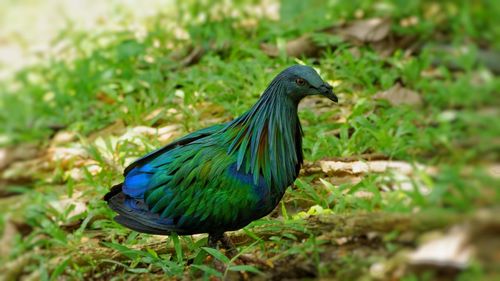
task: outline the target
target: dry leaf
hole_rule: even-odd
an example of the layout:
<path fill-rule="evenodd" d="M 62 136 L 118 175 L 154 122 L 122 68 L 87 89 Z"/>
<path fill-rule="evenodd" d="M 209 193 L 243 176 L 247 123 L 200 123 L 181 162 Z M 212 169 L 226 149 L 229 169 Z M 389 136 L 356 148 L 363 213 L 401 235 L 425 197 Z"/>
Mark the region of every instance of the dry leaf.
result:
<path fill-rule="evenodd" d="M 385 279 L 387 278 L 388 270 L 386 265 L 382 262 L 376 262 L 371 265 L 369 271 L 371 276 L 376 279 Z"/>
<path fill-rule="evenodd" d="M 184 49 L 177 51 L 172 52 L 170 56 L 170 59 L 176 62 L 178 62 L 172 66 L 170 70 L 178 68 L 186 67 L 197 63 L 207 51 L 205 48 L 198 46 L 194 47 L 190 47 L 190 49 L 187 53 Z M 215 46 L 212 44 L 211 48 L 215 49 Z"/>
<path fill-rule="evenodd" d="M 500 178 L 500 164 L 496 163 L 497 164 L 493 164 L 487 168 L 488 174 L 492 177 L 497 179 Z"/>
<path fill-rule="evenodd" d="M 0 170 L 1 170 L 6 167 L 10 164 L 11 160 L 9 153 L 9 152 L 6 148 L 2 148 L 1 150 L 0 148 Z"/>
<path fill-rule="evenodd" d="M 226 110 L 223 106 L 209 102 L 201 102 L 197 105 L 197 109 L 200 111 L 200 115 L 201 119 L 226 118 L 227 118 L 227 114 Z"/>
<path fill-rule="evenodd" d="M 158 135 L 158 140 L 162 143 L 166 143 L 172 139 L 176 134 L 177 136 L 180 128 L 182 128 L 178 125 L 169 125 L 159 128 L 157 133 Z"/>
<path fill-rule="evenodd" d="M 60 200 L 54 201 L 49 202 L 49 203 L 53 209 L 54 209 L 60 213 L 64 213 L 69 207 L 73 205 L 75 207 L 69 212 L 68 217 L 69 218 L 79 215 L 85 212 L 87 209 L 86 203 L 82 201 L 82 193 L 80 192 L 75 192 L 72 197 L 63 196 Z"/>
<path fill-rule="evenodd" d="M 389 19 L 375 18 L 370 19 L 362 20 L 355 21 L 351 23 L 346 27 L 338 31 L 342 35 L 348 40 L 354 40 L 367 43 L 380 41 L 385 38 L 386 38 L 390 30 L 391 22 Z"/>
<path fill-rule="evenodd" d="M 472 255 L 472 247 L 466 243 L 469 241 L 468 235 L 468 231 L 462 226 L 456 227 L 451 230 L 445 235 L 427 242 L 422 245 L 410 255 L 410 263 L 413 265 L 425 266 L 443 268 L 450 268 L 463 269 L 468 265 Z"/>
<path fill-rule="evenodd" d="M 165 109 L 163 108 L 157 108 L 148 114 L 144 119 L 146 121 L 151 121 L 155 119 L 160 117 L 160 115 L 163 115 L 165 111 Z"/>
<path fill-rule="evenodd" d="M 96 98 L 100 101 L 107 104 L 112 105 L 116 103 L 116 100 L 112 97 L 106 93 L 104 92 L 99 92 L 96 94 Z"/>
<path fill-rule="evenodd" d="M 321 168 L 323 172 L 328 175 L 345 174 L 344 173 L 358 175 L 356 174 L 377 173 L 381 173 L 385 172 L 389 170 L 394 170 L 406 175 L 411 174 L 414 169 L 412 165 L 408 163 L 401 161 L 387 161 L 381 160 L 379 161 L 354 161 L 350 162 L 332 161 L 320 161 L 319 163 Z"/>
<path fill-rule="evenodd" d="M 335 185 L 348 184 L 356 184 L 362 181 L 363 177 L 364 176 L 345 175 L 343 176 L 339 176 L 329 177 L 328 180 L 331 184 Z"/>
<path fill-rule="evenodd" d="M 380 42 L 388 36 L 390 31 L 391 22 L 389 19 L 373 18 L 374 19 L 358 20 L 353 22 L 344 27 L 336 27 L 336 26 L 322 30 L 322 32 L 343 36 L 345 40 L 363 43 L 371 43 Z M 311 39 L 309 35 L 305 35 L 288 41 L 285 46 L 285 52 L 288 56 L 297 57 L 303 56 L 312 57 L 317 56 L 321 48 Z M 268 55 L 274 57 L 279 56 L 279 48 L 273 44 L 261 44 L 261 49 Z"/>
<path fill-rule="evenodd" d="M 347 237 L 339 237 L 341 238 L 337 238 L 333 240 L 335 241 L 337 245 L 343 245 L 349 242 L 351 240 Z"/>
<path fill-rule="evenodd" d="M 167 126 L 156 128 L 144 126 L 140 126 L 134 127 L 130 129 L 123 135 L 119 137 L 119 140 L 130 140 L 142 136 L 153 137 L 157 137 L 160 139 L 167 140 L 173 135 L 181 128 L 180 125 L 167 125 Z"/>
<path fill-rule="evenodd" d="M 80 181 L 84 179 L 87 170 L 90 175 L 96 176 L 94 175 L 96 175 L 102 171 L 102 167 L 100 165 L 94 164 L 86 164 L 85 166 L 85 170 L 81 167 L 76 167 L 70 170 L 65 172 L 66 176 L 71 178 L 75 181 Z"/>
<path fill-rule="evenodd" d="M 289 56 L 294 57 L 309 56 L 307 57 L 315 56 L 317 53 L 319 48 L 312 40 L 308 35 L 305 35 L 292 40 L 287 42 L 285 48 L 285 53 Z M 270 56 L 275 57 L 279 56 L 279 49 L 275 45 L 271 44 L 261 44 L 261 48 L 263 52 Z"/>
<path fill-rule="evenodd" d="M 299 110 L 305 109 L 306 108 L 318 114 L 320 114 L 333 111 L 335 107 L 331 101 L 322 97 L 316 96 L 310 96 L 303 99 L 299 105 Z"/>
<path fill-rule="evenodd" d="M 473 243 L 475 252 L 474 252 L 476 260 L 480 260 L 485 266 L 485 268 L 492 268 L 499 269 L 498 266 L 500 263 L 500 218 L 498 215 L 500 210 L 497 205 L 497 208 L 479 210 L 472 220 L 472 225 L 470 228 L 470 234 L 471 238 L 469 242 Z"/>
<path fill-rule="evenodd" d="M 422 106 L 422 99 L 420 95 L 416 92 L 403 87 L 398 83 L 387 91 L 379 92 L 372 97 L 375 99 L 384 99 L 389 101 L 392 105 L 396 106 L 404 104 L 414 106 Z"/>
<path fill-rule="evenodd" d="M 50 163 L 42 158 L 35 158 L 31 160 L 21 161 L 12 163 L 2 174 L 2 179 L 9 183 L 25 183 L 33 181 L 33 177 L 40 172 L 49 168 Z"/>
<path fill-rule="evenodd" d="M 2 170 L 9 166 L 11 163 L 19 161 L 28 160 L 32 159 L 37 157 L 39 153 L 39 149 L 37 145 L 33 144 L 21 144 L 16 146 L 5 148 L 0 148 L 0 170 Z"/>
<path fill-rule="evenodd" d="M 116 122 L 108 126 L 103 129 L 89 135 L 88 140 L 92 141 L 99 137 L 100 136 L 107 136 L 113 134 L 122 134 L 125 129 L 125 125 L 122 119 L 115 121 Z"/>
<path fill-rule="evenodd" d="M 353 194 L 356 198 L 365 199 L 370 199 L 374 197 L 374 194 L 372 192 L 368 191 L 358 190 Z"/>
<path fill-rule="evenodd" d="M 318 49 L 316 45 L 310 38 L 306 35 L 290 41 L 286 44 L 285 50 L 288 55 L 293 57 L 306 56 L 310 57 L 315 55 Z"/>
<path fill-rule="evenodd" d="M 65 131 L 59 131 L 52 139 L 51 144 L 54 145 L 58 145 L 68 143 L 76 140 L 76 134 L 75 132 Z"/>
<path fill-rule="evenodd" d="M 261 50 L 266 54 L 271 57 L 275 57 L 279 56 L 279 51 L 277 47 L 273 44 L 263 43 L 260 46 Z"/>
<path fill-rule="evenodd" d="M 337 185 L 345 183 L 350 183 L 354 184 L 360 182 L 364 175 L 371 173 L 381 173 L 390 172 L 390 175 L 380 178 L 382 182 L 379 187 L 383 191 L 388 191 L 399 190 L 412 191 L 418 188 L 419 192 L 424 195 L 429 194 L 431 190 L 420 177 L 415 177 L 415 171 L 425 171 L 426 174 L 436 174 L 437 170 L 433 167 L 427 167 L 420 164 L 412 164 L 401 161 L 378 160 L 372 161 L 351 161 L 347 162 L 339 161 L 319 161 L 321 172 L 329 176 L 329 181 L 333 184 Z M 358 197 L 367 198 L 372 197 L 372 193 L 362 193 L 354 194 Z"/>
<path fill-rule="evenodd" d="M 18 232 L 16 227 L 15 226 L 10 220 L 6 220 L 6 221 L 3 228 L 3 232 L 0 241 L 0 257 L 7 257 L 10 253 L 15 236 Z"/>
<path fill-rule="evenodd" d="M 89 157 L 88 152 L 80 145 L 76 145 L 72 147 L 52 147 L 47 150 L 47 154 L 48 158 L 51 163 L 57 162 L 64 167 L 68 167 L 76 162 L 81 162 Z"/>

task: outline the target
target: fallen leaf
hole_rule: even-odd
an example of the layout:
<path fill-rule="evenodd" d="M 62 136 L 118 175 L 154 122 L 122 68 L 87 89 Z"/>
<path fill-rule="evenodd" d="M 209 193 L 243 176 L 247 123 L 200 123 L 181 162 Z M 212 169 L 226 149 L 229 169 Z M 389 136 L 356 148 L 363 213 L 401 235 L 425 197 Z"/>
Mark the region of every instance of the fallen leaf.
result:
<path fill-rule="evenodd" d="M 47 155 L 50 162 L 53 163 L 55 162 L 64 167 L 68 167 L 76 162 L 81 162 L 88 159 L 89 155 L 87 151 L 79 143 L 71 147 L 52 147 L 47 150 Z"/>
<path fill-rule="evenodd" d="M 299 57 L 304 56 L 311 57 L 316 56 L 319 50 L 319 46 L 313 42 L 313 40 L 307 35 L 305 35 L 288 41 L 285 46 L 285 52 L 288 56 L 295 57 Z M 278 47 L 273 44 L 267 44 L 265 43 L 260 45 L 263 52 L 272 57 L 277 57 L 280 53 Z"/>
<path fill-rule="evenodd" d="M 82 201 L 82 193 L 80 192 L 75 192 L 72 197 L 63 196 L 63 197 L 58 200 L 56 200 L 49 202 L 50 206 L 55 210 L 60 213 L 64 213 L 70 206 L 74 206 L 72 210 L 67 214 L 67 218 L 70 218 L 81 214 L 85 212 L 87 209 L 86 203 Z"/>
<path fill-rule="evenodd" d="M 470 238 L 469 242 L 474 245 L 474 254 L 475 260 L 480 260 L 486 268 L 493 268 L 498 269 L 498 265 L 500 264 L 500 218 L 498 215 L 500 209 L 497 207 L 490 210 L 486 209 L 479 210 L 472 221 L 472 225 L 470 228 Z"/>
<path fill-rule="evenodd" d="M 202 119 L 219 118 L 227 118 L 227 112 L 225 108 L 223 106 L 219 105 L 209 102 L 200 102 L 197 106 L 197 110 L 199 110 L 200 117 L 202 117 Z"/>
<path fill-rule="evenodd" d="M 13 244 L 15 240 L 15 237 L 18 232 L 17 233 L 17 229 L 15 226 L 10 220 L 6 220 L 6 221 L 3 227 L 3 231 L 2 235 L 0 239 L 0 257 L 6 257 L 10 254 L 10 250 L 12 249 Z"/>
<path fill-rule="evenodd" d="M 164 108 L 158 108 L 154 110 L 147 115 L 146 116 L 144 119 L 146 121 L 151 121 L 160 118 L 164 114 L 165 110 Z"/>
<path fill-rule="evenodd" d="M 382 262 L 376 262 L 371 265 L 369 271 L 371 276 L 376 279 L 380 280 L 387 279 L 388 269 L 386 265 Z"/>
<path fill-rule="evenodd" d="M 67 131 L 60 131 L 56 133 L 56 134 L 52 139 L 51 143 L 54 147 L 54 145 L 59 145 L 69 143 L 76 140 L 76 136 L 77 136 L 75 132 Z"/>
<path fill-rule="evenodd" d="M 348 24 L 345 28 L 339 30 L 339 34 L 343 36 L 348 40 L 354 40 L 366 43 L 371 42 L 376 42 L 386 38 L 390 31 L 391 23 L 390 19 L 376 18 L 371 18 L 373 19 L 358 20 Z"/>
<path fill-rule="evenodd" d="M 156 134 L 157 130 L 158 129 L 150 127 L 144 126 L 138 126 L 130 129 L 129 132 L 131 136 L 142 136 L 140 135 L 148 136 L 152 136 Z"/>
<path fill-rule="evenodd" d="M 169 139 L 178 132 L 181 127 L 180 125 L 167 125 L 167 126 L 156 128 L 144 126 L 139 126 L 128 129 L 126 133 L 118 138 L 121 141 L 127 140 L 129 141 L 133 140 L 139 137 L 156 137 L 161 140 L 165 141 Z"/>
<path fill-rule="evenodd" d="M 488 172 L 489 175 L 494 178 L 500 178 L 500 164 L 496 163 L 497 164 L 493 164 L 487 168 Z"/>
<path fill-rule="evenodd" d="M 1 149 L 0 150 L 0 170 L 7 166 L 10 160 L 9 157 L 7 149 L 3 148 Z"/>
<path fill-rule="evenodd" d="M 333 112 L 334 108 L 333 102 L 327 99 L 317 96 L 310 96 L 301 101 L 299 105 L 299 110 L 306 109 L 306 108 L 318 114 L 320 114 L 328 112 Z"/>
<path fill-rule="evenodd" d="M 419 164 L 412 164 L 401 161 L 382 160 L 364 161 L 339 161 L 323 160 L 319 162 L 320 171 L 318 171 L 315 163 L 307 165 L 307 170 L 303 173 L 316 173 L 320 172 L 329 176 L 329 182 L 335 185 L 347 183 L 355 184 L 360 182 L 366 174 L 377 173 L 390 173 L 387 175 L 379 178 L 380 182 L 379 186 L 382 191 L 391 191 L 395 190 L 414 191 L 416 187 L 423 196 L 429 194 L 431 190 L 418 175 L 417 171 L 423 171 L 429 175 L 436 175 L 437 169 Z M 354 195 L 360 198 L 369 198 L 374 195 L 369 192 L 359 192 Z"/>
<path fill-rule="evenodd" d="M 200 46 L 195 46 L 197 47 L 190 47 L 190 49 L 187 53 L 185 50 L 176 51 L 174 52 L 170 55 L 170 59 L 176 62 L 178 62 L 172 66 L 170 70 L 172 70 L 178 68 L 186 67 L 197 63 L 203 56 L 206 52 L 207 50 L 204 48 Z M 215 48 L 212 43 L 210 47 Z"/>
<path fill-rule="evenodd" d="M 32 182 L 34 176 L 44 170 L 48 169 L 50 164 L 45 159 L 39 158 L 35 158 L 31 160 L 18 161 L 11 164 L 1 175 L 3 180 L 4 180 L 8 183 L 24 183 Z"/>
<path fill-rule="evenodd" d="M 112 97 L 106 93 L 104 92 L 99 92 L 96 94 L 96 98 L 100 101 L 107 104 L 112 105 L 116 103 L 116 100 Z"/>
<path fill-rule="evenodd" d="M 306 35 L 290 41 L 286 44 L 285 50 L 287 54 L 288 55 L 294 57 L 302 56 L 306 56 L 310 57 L 315 55 L 317 53 L 318 49 L 318 48 L 314 42 Z"/>
<path fill-rule="evenodd" d="M 435 239 L 428 241 L 420 246 L 414 252 L 410 254 L 409 258 L 412 265 L 443 268 L 451 268 L 464 269 L 468 265 L 472 255 L 472 247 L 467 242 L 469 241 L 467 228 L 466 230 L 464 226 L 453 227 L 448 233 Z"/>
<path fill-rule="evenodd" d="M 404 88 L 401 84 L 397 83 L 397 84 L 388 90 L 378 93 L 373 96 L 374 99 L 384 99 L 394 106 L 403 105 L 404 104 L 417 107 L 422 105 L 422 99 L 420 95 L 416 92 L 406 88 Z"/>
<path fill-rule="evenodd" d="M 368 191 L 358 190 L 360 191 L 356 191 L 353 195 L 357 198 L 364 199 L 370 199 L 374 197 L 374 194 L 372 192 Z"/>
<path fill-rule="evenodd" d="M 344 173 L 351 174 L 382 173 L 391 170 L 396 170 L 401 173 L 406 174 L 410 174 L 414 170 L 413 165 L 406 162 L 400 161 L 386 161 L 382 160 L 380 161 L 354 161 L 350 162 L 332 161 L 320 161 L 319 163 L 322 170 L 325 174 L 329 175 L 342 174 Z"/>
<path fill-rule="evenodd" d="M 80 167 L 76 167 L 70 170 L 65 172 L 65 175 L 69 177 L 75 181 L 80 181 L 84 179 L 87 171 L 91 174 L 90 175 L 94 176 L 101 172 L 102 171 L 102 167 L 96 164 L 91 164 L 89 165 L 85 165 L 85 171 L 84 169 Z"/>
<path fill-rule="evenodd" d="M 27 160 L 32 159 L 37 157 L 40 151 L 38 145 L 34 144 L 21 144 L 12 147 L 0 148 L 0 171 L 4 169 L 14 162 Z"/>
<path fill-rule="evenodd" d="M 349 242 L 351 240 L 347 237 L 342 237 L 334 239 L 338 246 L 339 245 L 343 245 Z"/>
<path fill-rule="evenodd" d="M 337 176 L 329 177 L 328 180 L 331 184 L 335 185 L 348 184 L 356 184 L 362 181 L 363 180 L 363 176 L 347 175 L 343 176 Z"/>
<path fill-rule="evenodd" d="M 92 141 L 99 137 L 100 136 L 106 136 L 114 134 L 122 134 L 125 129 L 125 125 L 122 119 L 116 121 L 112 124 L 108 126 L 103 129 L 89 135 L 88 140 Z"/>
<path fill-rule="evenodd" d="M 388 37 L 390 31 L 391 23 L 390 19 L 375 18 L 370 19 L 354 21 L 343 27 L 335 26 L 324 29 L 319 33 L 339 35 L 345 40 L 353 42 L 364 43 L 374 43 L 379 42 Z M 312 57 L 317 56 L 322 47 L 313 40 L 310 35 L 303 35 L 303 36 L 290 40 L 285 44 L 284 51 L 288 56 L 297 57 L 303 56 Z M 279 48 L 273 44 L 264 43 L 260 45 L 263 52 L 272 57 L 276 57 L 279 56 L 280 52 Z"/>
<path fill-rule="evenodd" d="M 178 125 L 168 125 L 157 129 L 159 130 L 157 132 L 158 136 L 158 140 L 162 143 L 166 143 L 171 140 L 174 136 L 178 134 L 179 130 L 181 127 Z"/>

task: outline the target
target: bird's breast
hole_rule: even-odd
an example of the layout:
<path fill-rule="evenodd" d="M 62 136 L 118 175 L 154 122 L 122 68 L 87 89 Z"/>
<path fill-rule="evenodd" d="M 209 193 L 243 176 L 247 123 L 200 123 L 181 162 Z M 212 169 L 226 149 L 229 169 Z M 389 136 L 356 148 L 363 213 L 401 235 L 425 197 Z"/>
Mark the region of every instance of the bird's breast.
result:
<path fill-rule="evenodd" d="M 269 184 L 262 175 L 259 175 L 257 183 L 254 180 L 254 175 L 250 173 L 245 173 L 243 167 L 238 170 L 235 162 L 234 164 L 229 167 L 229 173 L 235 178 L 244 186 L 251 186 L 251 190 L 253 194 L 257 200 L 256 205 L 252 208 L 254 213 L 261 217 L 266 215 L 274 209 L 281 199 L 285 192 L 288 185 L 284 186 L 278 186 L 275 184 Z"/>

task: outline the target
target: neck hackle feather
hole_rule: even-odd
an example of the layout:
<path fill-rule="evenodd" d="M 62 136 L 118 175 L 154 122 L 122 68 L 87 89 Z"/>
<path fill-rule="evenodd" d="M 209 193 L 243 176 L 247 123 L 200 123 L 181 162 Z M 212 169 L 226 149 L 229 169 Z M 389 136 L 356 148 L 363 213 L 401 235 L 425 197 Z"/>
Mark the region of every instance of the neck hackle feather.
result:
<path fill-rule="evenodd" d="M 228 124 L 225 130 L 234 130 L 238 132 L 230 144 L 228 152 L 237 154 L 237 170 L 244 169 L 245 173 L 253 174 L 254 183 L 257 183 L 261 174 L 269 185 L 285 189 L 296 177 L 303 161 L 302 148 L 302 129 L 297 114 L 297 104 L 286 97 L 286 92 L 279 75 L 269 86 L 255 105 L 246 113 Z"/>

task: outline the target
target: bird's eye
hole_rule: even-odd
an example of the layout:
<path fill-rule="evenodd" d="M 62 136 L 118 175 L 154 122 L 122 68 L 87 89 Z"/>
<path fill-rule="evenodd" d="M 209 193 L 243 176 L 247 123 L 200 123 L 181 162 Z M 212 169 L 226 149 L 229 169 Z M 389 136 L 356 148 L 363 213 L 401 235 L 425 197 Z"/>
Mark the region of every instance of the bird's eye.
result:
<path fill-rule="evenodd" d="M 301 86 L 305 85 L 305 80 L 300 78 L 297 78 L 295 81 L 298 86 Z"/>

